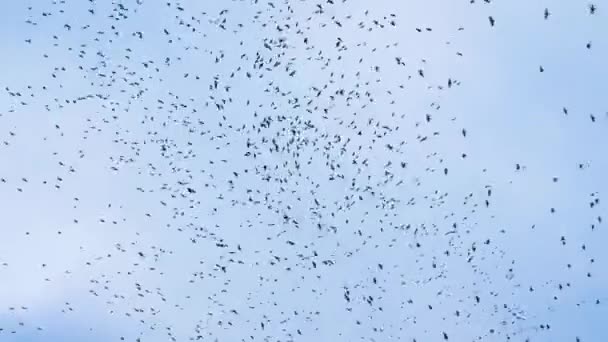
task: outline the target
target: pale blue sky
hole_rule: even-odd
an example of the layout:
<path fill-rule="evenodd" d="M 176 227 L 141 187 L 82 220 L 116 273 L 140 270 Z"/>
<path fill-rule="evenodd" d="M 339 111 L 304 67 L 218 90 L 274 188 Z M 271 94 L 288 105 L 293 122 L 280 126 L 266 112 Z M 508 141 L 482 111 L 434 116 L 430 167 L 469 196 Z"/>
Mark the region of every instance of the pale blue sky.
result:
<path fill-rule="evenodd" d="M 9 1 L 0 13 L 1 44 L 0 139 L 0 208 L 0 341 L 149 341 L 187 341 L 199 335 L 206 341 L 442 341 L 444 331 L 451 341 L 608 341 L 604 323 L 608 314 L 607 237 L 603 194 L 607 193 L 608 110 L 604 82 L 608 78 L 607 1 L 596 1 L 597 12 L 590 16 L 588 3 L 556 1 L 373 1 L 353 0 L 322 4 L 322 14 L 314 2 L 196 1 L 167 2 L 141 1 Z M 270 152 L 273 140 L 290 151 Z M 267 115 L 274 119 L 268 128 L 259 125 Z M 265 66 L 254 70 L 256 56 Z M 209 88 L 217 74 L 218 90 Z M 129 19 L 114 20 L 122 12 Z"/>

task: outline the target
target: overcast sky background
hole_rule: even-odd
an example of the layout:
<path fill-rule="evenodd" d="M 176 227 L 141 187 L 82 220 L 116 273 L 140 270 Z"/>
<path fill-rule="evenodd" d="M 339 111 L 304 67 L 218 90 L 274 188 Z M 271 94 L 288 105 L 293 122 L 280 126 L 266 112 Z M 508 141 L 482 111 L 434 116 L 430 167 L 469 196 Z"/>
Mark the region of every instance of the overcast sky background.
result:
<path fill-rule="evenodd" d="M 545 1 L 374 1 L 352 0 L 323 5 L 324 13 L 315 13 L 317 3 L 293 1 L 288 15 L 286 3 L 239 1 L 183 1 L 179 4 L 150 1 L 43 1 L 8 1 L 0 12 L 1 76 L 0 113 L 0 187 L 0 341 L 143 341 L 188 340 L 201 334 L 205 341 L 392 341 L 441 341 L 446 331 L 451 341 L 577 341 L 605 341 L 608 295 L 607 240 L 603 194 L 608 192 L 608 109 L 605 98 L 608 75 L 608 2 L 597 1 L 594 16 L 585 2 Z M 303 129 L 306 119 L 319 130 L 301 133 L 311 140 L 320 137 L 318 148 L 302 147 L 299 161 L 314 160 L 294 176 L 284 166 L 267 173 L 289 182 L 263 181 L 261 165 L 294 165 L 292 152 L 268 153 L 264 141 L 291 124 Z M 288 46 L 278 71 L 261 71 L 264 77 L 248 79 L 238 69 L 251 70 L 257 51 L 267 59 L 274 54 L 263 47 L 265 38 L 284 39 Z M 361 188 L 371 183 L 376 191 L 345 211 L 353 177 Z M 363 94 L 348 107 L 345 101 L 327 99 L 337 89 L 356 89 Z M 303 118 L 278 122 L 258 135 L 255 129 L 266 115 Z M 362 20 L 367 27 L 393 13 L 397 25 L 367 30 L 357 28 Z M 330 180 L 324 151 L 339 164 L 343 179 Z M 394 129 L 375 143 L 369 119 Z M 118 21 L 108 17 L 122 2 L 130 18 Z M 248 138 L 261 147 L 259 158 L 246 157 Z M 314 198 L 326 205 L 321 219 L 313 214 Z M 176 15 L 196 23 L 196 33 L 181 25 Z M 208 89 L 215 74 L 220 76 L 220 91 Z M 275 27 L 289 16 L 290 28 L 278 33 Z M 317 99 L 310 88 L 327 85 L 328 89 Z M 219 112 L 214 104 L 229 97 L 232 102 Z M 298 96 L 302 106 L 294 109 L 286 100 Z M 283 69 L 289 61 L 297 73 L 291 78 Z M 93 93 L 104 97 L 68 103 Z M 353 301 L 346 305 L 343 288 L 348 287 Z M 348 49 L 341 52 L 335 47 L 338 36 Z M 227 18 L 225 31 L 212 20 Z M 397 153 L 385 148 L 406 141 Z M 256 206 L 246 202 L 251 195 L 262 202 Z M 187 108 L 172 109 L 170 103 L 187 104 Z M 369 163 L 362 173 L 357 170 L 367 157 Z M 322 147 L 340 137 L 330 151 Z M 352 139 L 342 156 L 339 146 Z M 542 18 L 545 7 L 552 13 L 547 21 Z M 395 57 L 404 58 L 405 67 L 396 64 Z M 285 222 L 284 213 L 299 223 Z M 197 191 L 188 195 L 185 183 Z M 363 298 L 375 296 L 374 306 Z M 497 21 L 491 28 L 488 15 Z"/>

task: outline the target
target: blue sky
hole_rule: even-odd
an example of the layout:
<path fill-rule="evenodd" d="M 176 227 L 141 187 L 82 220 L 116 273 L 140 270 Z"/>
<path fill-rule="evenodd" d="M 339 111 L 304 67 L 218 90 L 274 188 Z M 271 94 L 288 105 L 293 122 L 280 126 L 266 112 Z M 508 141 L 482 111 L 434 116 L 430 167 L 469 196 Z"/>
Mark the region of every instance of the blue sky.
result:
<path fill-rule="evenodd" d="M 607 124 L 604 81 L 608 76 L 607 3 L 598 0 L 593 16 L 585 2 L 373 1 L 351 0 L 322 4 L 322 14 L 314 2 L 193 2 L 116 1 L 112 2 L 38 1 L 9 2 L 0 13 L 2 86 L 0 96 L 0 204 L 2 209 L 0 260 L 0 341 L 163 341 L 196 339 L 226 341 L 442 341 L 444 331 L 451 341 L 604 341 L 608 337 L 603 325 L 608 313 L 608 277 L 606 265 L 603 193 L 608 192 Z"/>

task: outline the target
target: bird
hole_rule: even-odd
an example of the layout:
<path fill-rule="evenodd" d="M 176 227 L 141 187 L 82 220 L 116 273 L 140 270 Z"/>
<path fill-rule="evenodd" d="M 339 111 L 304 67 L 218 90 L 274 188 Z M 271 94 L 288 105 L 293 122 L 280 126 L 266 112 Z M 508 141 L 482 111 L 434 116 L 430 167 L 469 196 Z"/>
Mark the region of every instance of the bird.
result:
<path fill-rule="evenodd" d="M 491 0 L 444 3 L 450 22 L 426 3 L 391 4 L 328 0 L 318 2 L 276 1 L 197 2 L 188 0 L 71 3 L 61 1 L 8 4 L 2 14 L 14 29 L 6 39 L 0 102 L 0 200 L 3 210 L 0 268 L 4 301 L 0 340 L 68 340 L 76 335 L 88 340 L 152 341 L 437 340 L 550 340 L 552 336 L 580 336 L 592 340 L 601 327 L 594 321 L 560 323 L 574 310 L 583 317 L 597 314 L 605 304 L 601 271 L 605 265 L 601 247 L 603 239 L 604 146 L 602 96 L 596 96 L 602 74 L 588 61 L 605 60 L 601 35 L 592 37 L 571 27 L 583 27 L 604 15 L 593 4 L 575 5 L 594 16 L 561 16 L 570 8 L 558 2 L 545 9 L 508 2 L 496 6 Z M 567 62 L 577 69 L 550 67 Z M 529 78 L 537 66 L 543 77 Z"/>

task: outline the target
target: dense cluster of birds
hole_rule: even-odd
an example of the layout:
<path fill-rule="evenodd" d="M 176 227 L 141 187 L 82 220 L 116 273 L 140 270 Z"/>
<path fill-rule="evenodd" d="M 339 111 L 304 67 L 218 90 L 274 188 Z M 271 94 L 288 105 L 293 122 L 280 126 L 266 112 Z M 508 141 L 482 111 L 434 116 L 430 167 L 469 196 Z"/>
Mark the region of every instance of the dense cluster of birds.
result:
<path fill-rule="evenodd" d="M 543 167 L 539 150 L 518 151 L 489 160 L 495 133 L 483 132 L 485 122 L 501 115 L 470 90 L 483 75 L 471 75 L 467 58 L 474 48 L 469 39 L 472 29 L 500 43 L 504 21 L 492 0 L 451 1 L 446 12 L 469 13 L 470 22 L 458 22 L 447 13 L 433 20 L 420 16 L 426 4 L 340 0 L 304 1 L 92 1 L 15 1 L 1 15 L 18 29 L 5 37 L 0 100 L 0 204 L 3 208 L 0 252 L 0 341 L 474 341 L 587 341 L 584 330 L 568 330 L 568 326 L 585 326 L 603 313 L 608 279 L 604 272 L 601 185 L 592 175 L 605 173 L 606 156 L 580 160 Z M 569 99 L 553 95 L 554 108 L 544 108 L 553 121 L 597 138 L 608 120 L 604 113 L 585 114 Z M 570 14 L 539 4 L 525 3 L 537 9 L 534 26 L 563 25 Z M 560 71 L 541 61 L 526 61 L 529 80 L 548 76 L 557 85 Z M 606 20 L 601 5 L 579 3 L 580 15 L 590 22 Z M 511 119 L 548 133 L 534 108 Z M 593 54 L 605 41 L 579 36 L 581 53 Z M 504 134 L 524 141 L 526 133 L 512 131 Z"/>

